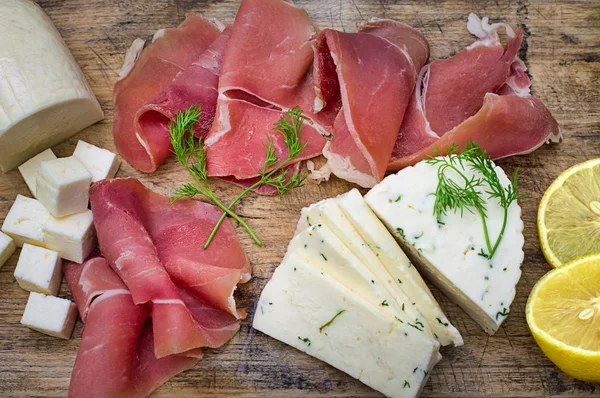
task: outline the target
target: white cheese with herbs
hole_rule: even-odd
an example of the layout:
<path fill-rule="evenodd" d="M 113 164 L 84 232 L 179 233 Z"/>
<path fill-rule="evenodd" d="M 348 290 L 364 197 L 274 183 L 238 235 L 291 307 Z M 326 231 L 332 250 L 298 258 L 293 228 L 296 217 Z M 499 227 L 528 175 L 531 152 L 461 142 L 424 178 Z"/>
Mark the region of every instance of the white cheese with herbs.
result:
<path fill-rule="evenodd" d="M 358 190 L 354 189 L 337 197 L 336 202 L 359 233 L 364 242 L 375 254 L 380 263 L 391 276 L 392 281 L 409 297 L 423 317 L 429 324 L 434 335 L 442 345 L 453 344 L 458 347 L 464 343 L 461 335 L 448 319 L 418 272 L 401 249 L 393 237 L 367 204 Z"/>
<path fill-rule="evenodd" d="M 520 207 L 515 200 L 508 208 L 505 232 L 497 250 L 490 260 L 481 217 L 476 211 L 449 211 L 439 220 L 434 214 L 439 165 L 433 165 L 423 161 L 386 178 L 369 192 L 365 197 L 367 203 L 399 241 L 403 249 L 411 254 L 420 271 L 447 294 L 490 334 L 494 333 L 509 313 L 515 294 L 515 287 L 521 275 L 520 266 L 524 258 L 523 247 L 524 241 Z M 488 234 L 493 242 L 499 234 L 503 225 L 504 211 L 498 200 L 483 193 L 486 200 Z M 503 187 L 507 187 L 510 182 L 503 170 L 495 166 L 495 171 Z M 462 171 L 466 178 L 482 177 L 466 165 Z M 449 172 L 449 178 L 460 183 L 460 177 Z"/>
<path fill-rule="evenodd" d="M 58 293 L 62 279 L 62 262 L 57 252 L 40 247 L 31 245 L 26 243 L 22 248 L 14 274 L 15 278 L 22 289 L 32 292 L 36 292 L 54 296 Z"/>
<path fill-rule="evenodd" d="M 51 21 L 33 0 L 3 0 L 0 4 L 0 78 L 0 168 L 5 171 L 11 170 L 42 151 L 57 144 L 88 126 L 102 119 L 103 112 L 77 63 Z"/>
<path fill-rule="evenodd" d="M 439 343 L 424 334 L 386 315 L 342 284 L 324 274 L 309 258 L 296 255 L 297 248 L 288 253 L 261 294 L 253 321 L 254 328 L 272 337 L 330 364 L 389 397 L 417 397 L 428 378 L 428 374 L 439 359 Z"/>
<path fill-rule="evenodd" d="M 16 250 L 16 246 L 14 240 L 9 236 L 1 232 L 0 233 L 0 269 Z"/>
<path fill-rule="evenodd" d="M 342 260 L 344 264 L 354 264 L 358 268 L 366 268 L 370 273 L 368 278 L 372 278 L 369 287 L 385 290 L 385 297 L 391 308 L 405 320 L 427 332 L 430 336 L 434 336 L 429 323 L 416 307 L 413 299 L 408 297 L 400 287 L 398 281 L 394 281 L 379 259 L 377 255 L 365 241 L 337 204 L 337 199 L 326 199 L 303 209 L 298 224 L 297 234 L 304 234 L 305 238 L 303 242 L 310 239 L 305 232 L 298 230 L 309 225 L 314 234 L 324 231 L 329 234 L 329 230 L 335 234 L 335 238 L 324 238 L 336 249 L 349 249 L 354 256 L 348 255 L 347 259 Z M 349 276 L 347 272 L 343 271 L 341 282 Z M 324 244 L 317 243 L 310 246 L 322 247 Z M 383 226 L 383 232 L 388 235 L 387 230 Z M 319 225 L 324 225 L 325 229 L 319 228 Z M 317 241 L 321 238 L 316 237 Z"/>

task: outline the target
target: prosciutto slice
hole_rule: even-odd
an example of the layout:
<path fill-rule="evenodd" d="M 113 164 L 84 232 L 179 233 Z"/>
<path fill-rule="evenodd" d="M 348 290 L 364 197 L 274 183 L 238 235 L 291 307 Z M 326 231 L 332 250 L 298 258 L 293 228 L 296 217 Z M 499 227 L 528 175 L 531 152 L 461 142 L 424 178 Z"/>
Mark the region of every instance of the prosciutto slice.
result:
<path fill-rule="evenodd" d="M 175 108 L 190 100 L 197 100 L 206 106 L 201 130 L 210 124 L 212 99 L 215 85 L 216 49 L 211 50 L 202 60 L 198 59 L 221 34 L 216 25 L 197 14 L 190 14 L 179 27 L 159 30 L 155 35 L 151 43 L 142 51 L 144 43 L 141 39 L 137 39 L 129 50 L 119 79 L 115 85 L 113 94 L 114 114 L 113 134 L 116 146 L 122 157 L 139 170 L 145 172 L 153 172 L 170 155 L 170 145 L 164 127 L 165 117 L 171 117 Z M 190 77 L 198 76 L 207 81 L 197 81 L 193 87 L 186 87 L 185 96 L 179 97 L 182 83 L 189 83 Z M 178 74 L 194 63 L 196 63 L 189 72 L 180 77 L 176 85 L 168 86 Z"/>
<path fill-rule="evenodd" d="M 315 64 L 317 91 L 322 103 L 329 103 L 339 92 L 342 106 L 335 120 L 332 139 L 325 146 L 323 154 L 328 160 L 326 167 L 339 177 L 366 187 L 372 187 L 383 178 L 410 98 L 415 86 L 418 71 L 429 58 L 429 47 L 425 38 L 413 28 L 395 21 L 374 19 L 369 22 L 357 33 L 344 33 L 329 29 L 324 30 L 316 40 L 315 48 L 316 58 Z"/>
<path fill-rule="evenodd" d="M 327 109 L 317 114 L 312 110 L 316 97 L 312 80 L 313 53 L 311 39 L 316 30 L 306 12 L 290 3 L 280 0 L 244 0 L 239 8 L 224 55 L 219 82 L 219 93 L 215 121 L 206 139 L 208 166 L 208 175 L 221 177 L 228 181 L 248 186 L 261 170 L 264 163 L 267 135 L 273 139 L 279 158 L 283 160 L 288 154 L 281 135 L 273 130 L 274 125 L 282 116 L 284 111 L 299 105 L 307 119 L 302 131 L 302 141 L 308 144 L 296 162 L 320 155 L 326 140 L 321 136 L 331 133 L 336 110 Z M 275 189 L 267 189 L 263 187 L 259 193 L 276 193 Z M 292 167 L 290 173 L 296 168 Z"/>
<path fill-rule="evenodd" d="M 169 379 L 179 373 L 195 366 L 199 359 L 181 356 L 171 356 L 157 360 L 154 355 L 152 328 L 148 319 L 149 307 L 135 305 L 127 288 L 120 279 L 111 269 L 104 258 L 94 255 L 81 264 L 66 262 L 63 267 L 66 278 L 85 325 L 69 388 L 69 398 L 88 397 L 145 397 Z"/>
<path fill-rule="evenodd" d="M 469 141 L 475 141 L 485 149 L 493 159 L 531 152 L 547 141 L 558 141 L 560 137 L 558 124 L 544 104 L 530 94 L 530 81 L 525 72 L 525 64 L 516 56 L 523 38 L 523 32 L 506 24 L 489 24 L 487 18 L 480 19 L 471 13 L 468 24 L 469 31 L 480 38 L 470 46 L 449 59 L 436 61 L 424 67 L 419 74 L 419 82 L 406 113 L 402 127 L 395 144 L 388 170 L 394 171 L 416 163 L 428 156 L 435 155 L 438 150 L 443 152 L 453 144 L 462 145 Z M 505 47 L 501 45 L 497 30 L 504 27 L 509 39 Z"/>
<path fill-rule="evenodd" d="M 90 194 L 93 214 L 101 250 L 111 266 L 119 275 L 130 291 L 136 304 L 150 303 L 152 311 L 155 353 L 158 358 L 174 354 L 196 355 L 195 349 L 199 347 L 218 347 L 230 339 L 240 327 L 236 317 L 243 315 L 237 311 L 232 295 L 238 282 L 248 280 L 250 271 L 249 265 L 230 224 L 226 223 L 220 228 L 209 250 L 202 250 L 202 244 L 221 214 L 212 206 L 198 201 L 182 200 L 170 205 L 169 198 L 153 193 L 134 178 L 117 180 L 103 180 L 92 187 Z M 196 301 L 193 308 L 212 307 L 214 319 L 199 319 L 191 309 L 190 301 L 194 297 Z"/>

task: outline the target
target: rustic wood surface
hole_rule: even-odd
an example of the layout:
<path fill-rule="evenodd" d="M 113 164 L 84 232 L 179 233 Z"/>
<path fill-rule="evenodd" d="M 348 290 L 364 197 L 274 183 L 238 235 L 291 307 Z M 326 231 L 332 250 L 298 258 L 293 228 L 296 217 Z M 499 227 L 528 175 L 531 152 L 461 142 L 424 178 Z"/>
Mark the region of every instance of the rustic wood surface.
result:
<path fill-rule="evenodd" d="M 563 374 L 543 355 L 528 331 L 524 313 L 527 297 L 534 283 L 549 270 L 539 248 L 535 221 L 538 203 L 545 189 L 561 171 L 574 164 L 600 155 L 600 3 L 592 1 L 439 1 L 343 0 L 299 1 L 318 26 L 353 31 L 362 21 L 371 17 L 394 18 L 410 24 L 425 34 L 431 43 L 432 59 L 450 56 L 473 41 L 466 29 L 466 16 L 472 11 L 521 26 L 527 34 L 521 53 L 533 78 L 533 92 L 545 102 L 559 121 L 566 140 L 558 145 L 546 145 L 531 154 L 498 162 L 506 169 L 522 168 L 521 189 L 531 197 L 521 201 L 525 226 L 525 260 L 511 313 L 498 332 L 490 337 L 460 309 L 434 288 L 435 294 L 451 320 L 464 336 L 464 347 L 442 349 L 443 359 L 435 368 L 422 396 L 456 397 L 509 396 L 599 396 L 600 386 L 577 381 Z M 104 120 L 54 148 L 57 156 L 70 156 L 79 138 L 113 151 L 111 90 L 127 49 L 136 37 L 148 38 L 159 28 L 177 25 L 190 10 L 228 23 L 234 19 L 239 1 L 147 0 L 39 0 L 42 6 L 55 23 L 83 70 L 106 113 Z M 177 376 L 155 392 L 154 396 L 337 397 L 372 397 L 380 395 L 342 372 L 251 329 L 250 316 L 230 343 L 216 350 L 206 350 L 205 358 L 193 369 Z M 18 324 L 29 294 L 20 289 L 13 276 L 17 257 L 16 253 L 0 271 L 0 396 L 66 396 L 71 371 L 80 341 L 81 325 L 78 321 L 72 340 L 58 340 L 27 329 Z M 283 256 L 287 243 L 292 236 L 300 209 L 313 202 L 345 192 L 353 186 L 336 178 L 320 185 L 311 184 L 287 195 L 283 199 L 249 196 L 237 209 L 265 242 L 265 248 L 257 248 L 240 227 L 238 233 L 253 266 L 253 280 L 239 289 L 237 297 L 241 307 L 251 310 L 262 288 Z M 135 176 L 155 190 L 167 194 L 189 176 L 172 159 L 152 175 L 140 174 L 124 163 L 118 176 Z M 0 176 L 0 223 L 18 194 L 30 195 L 17 170 Z M 219 184 L 219 194 L 229 199 L 239 190 L 234 187 Z M 59 295 L 71 297 L 64 282 Z"/>

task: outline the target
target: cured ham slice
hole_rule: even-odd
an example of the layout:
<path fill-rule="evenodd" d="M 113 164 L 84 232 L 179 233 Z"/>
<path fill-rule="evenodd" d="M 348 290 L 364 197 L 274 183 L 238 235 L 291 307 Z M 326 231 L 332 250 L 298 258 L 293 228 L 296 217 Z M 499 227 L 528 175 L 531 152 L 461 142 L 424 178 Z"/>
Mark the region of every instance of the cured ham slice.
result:
<path fill-rule="evenodd" d="M 170 145 L 165 140 L 164 130 L 156 127 L 148 129 L 148 122 L 152 127 L 154 121 L 164 121 L 160 116 L 150 113 L 142 122 L 147 125 L 145 129 L 140 128 L 139 117 L 146 109 L 140 109 L 150 102 L 169 85 L 175 77 L 198 59 L 220 35 L 220 30 L 211 22 L 196 14 L 190 14 L 178 28 L 162 29 L 156 33 L 151 43 L 142 51 L 144 42 L 139 38 L 134 42 L 126 57 L 126 61 L 113 91 L 114 117 L 113 134 L 116 146 L 121 155 L 138 170 L 145 172 L 154 172 L 169 154 Z M 203 98 L 210 95 L 210 88 L 205 88 L 206 84 L 199 82 L 190 95 Z M 203 77 L 210 76 L 210 64 L 201 64 L 199 68 L 194 68 L 189 74 L 197 74 L 203 65 L 207 70 L 202 73 Z M 163 93 L 168 98 L 163 101 L 176 101 L 172 91 Z M 162 104 L 159 98 L 153 104 L 157 110 Z M 210 116 L 207 108 L 205 124 L 209 122 Z M 189 76 L 181 77 L 180 83 Z"/>
<path fill-rule="evenodd" d="M 208 174 L 246 186 L 259 174 L 264 163 L 267 134 L 274 139 L 278 157 L 283 160 L 287 154 L 281 135 L 273 131 L 274 124 L 281 118 L 284 112 L 299 105 L 307 119 L 302 134 L 303 142 L 309 143 L 296 162 L 320 155 L 326 140 L 320 136 L 330 134 L 337 111 L 334 105 L 317 113 L 312 110 L 316 98 L 312 77 L 313 53 L 311 40 L 316 30 L 306 12 L 290 3 L 280 0 L 243 0 L 238 11 L 223 58 L 221 73 L 219 77 L 219 92 L 215 122 L 206 140 L 208 159 Z M 262 186 L 258 192 L 275 194 L 276 190 Z"/>
<path fill-rule="evenodd" d="M 237 311 L 232 295 L 237 282 L 249 280 L 250 267 L 231 225 L 227 222 L 220 228 L 209 250 L 202 250 L 202 244 L 221 215 L 213 206 L 198 201 L 180 200 L 171 205 L 168 198 L 154 193 L 134 179 L 104 180 L 91 187 L 90 196 L 99 243 L 102 253 L 130 290 L 136 304 L 151 303 L 155 346 L 155 355 L 159 358 L 172 354 L 185 353 L 192 355 L 189 351 L 199 347 L 218 347 L 230 339 L 240 326 L 236 318 L 242 315 Z M 197 299 L 194 308 L 212 307 L 219 316 L 212 320 L 198 319 L 191 310 L 190 297 Z M 187 298 L 182 297 L 182 288 Z"/>
<path fill-rule="evenodd" d="M 316 40 L 316 81 L 321 101 L 326 103 L 337 94 L 336 89 L 340 94 L 342 107 L 335 120 L 332 139 L 326 144 L 323 153 L 328 160 L 327 167 L 337 176 L 365 187 L 372 187 L 383 178 L 410 98 L 415 86 L 418 71 L 428 59 L 429 49 L 426 39 L 413 28 L 395 21 L 374 19 L 366 24 L 358 33 L 344 33 L 329 29 L 324 30 Z"/>
<path fill-rule="evenodd" d="M 171 356 L 157 360 L 154 355 L 152 328 L 148 320 L 149 307 L 135 305 L 127 288 L 120 279 L 111 269 L 104 258 L 94 255 L 82 264 L 67 262 L 63 267 L 66 278 L 85 325 L 69 388 L 69 398 L 87 397 L 145 397 L 173 376 L 194 366 L 199 359 L 181 356 Z"/>
<path fill-rule="evenodd" d="M 469 141 L 475 141 L 485 149 L 493 159 L 531 152 L 547 141 L 558 141 L 560 137 L 558 124 L 544 104 L 530 94 L 530 81 L 525 71 L 525 64 L 516 56 L 523 37 L 522 31 L 505 24 L 489 24 L 487 18 L 480 19 L 471 13 L 468 24 L 469 31 L 480 39 L 451 58 L 434 62 L 424 67 L 419 74 L 419 82 L 406 113 L 402 127 L 395 144 L 388 170 L 394 171 L 416 163 L 428 156 L 435 155 L 438 150 L 442 152 L 454 144 L 462 145 Z M 505 47 L 501 45 L 497 31 L 504 27 L 509 38 Z"/>
<path fill-rule="evenodd" d="M 172 153 L 172 148 L 168 126 L 170 121 L 174 119 L 178 113 L 184 111 L 192 105 L 199 105 L 201 109 L 200 117 L 195 126 L 195 135 L 202 138 L 206 136 L 213 122 L 217 98 L 218 74 L 220 70 L 222 55 L 228 40 L 228 29 L 226 29 L 197 60 L 184 70 L 153 99 L 139 110 L 136 117 L 139 124 L 139 129 L 141 137 L 153 137 L 152 142 L 156 143 L 151 148 L 153 161 L 157 166 L 163 163 Z"/>
<path fill-rule="evenodd" d="M 287 158 L 288 152 L 284 142 L 284 137 L 273 129 L 275 125 L 282 116 L 282 112 L 268 107 L 261 107 L 245 101 L 223 97 L 219 101 L 218 116 L 228 120 L 217 123 L 206 140 L 207 168 L 209 176 L 227 177 L 229 176 L 239 180 L 251 179 L 261 173 L 265 160 L 265 146 L 267 142 L 267 137 L 270 137 L 276 149 L 275 153 L 282 162 Z M 301 142 L 308 145 L 295 160 L 299 161 L 320 155 L 326 140 L 306 121 L 301 132 Z"/>

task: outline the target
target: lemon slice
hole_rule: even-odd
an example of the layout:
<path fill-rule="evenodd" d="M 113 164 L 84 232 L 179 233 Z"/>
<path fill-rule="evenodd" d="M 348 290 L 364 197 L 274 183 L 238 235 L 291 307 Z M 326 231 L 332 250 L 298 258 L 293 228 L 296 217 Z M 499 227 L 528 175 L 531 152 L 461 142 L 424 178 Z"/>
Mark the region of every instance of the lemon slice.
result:
<path fill-rule="evenodd" d="M 592 382 L 600 382 L 600 254 L 581 258 L 549 272 L 536 283 L 529 297 L 526 310 L 527 323 L 538 345 L 550 360 L 568 375 L 581 380 Z"/>
<path fill-rule="evenodd" d="M 563 172 L 550 186 L 545 193 L 539 206 L 537 223 L 541 248 L 546 259 L 554 268 L 582 256 L 600 253 L 600 159 L 595 159 L 574 166 Z"/>

